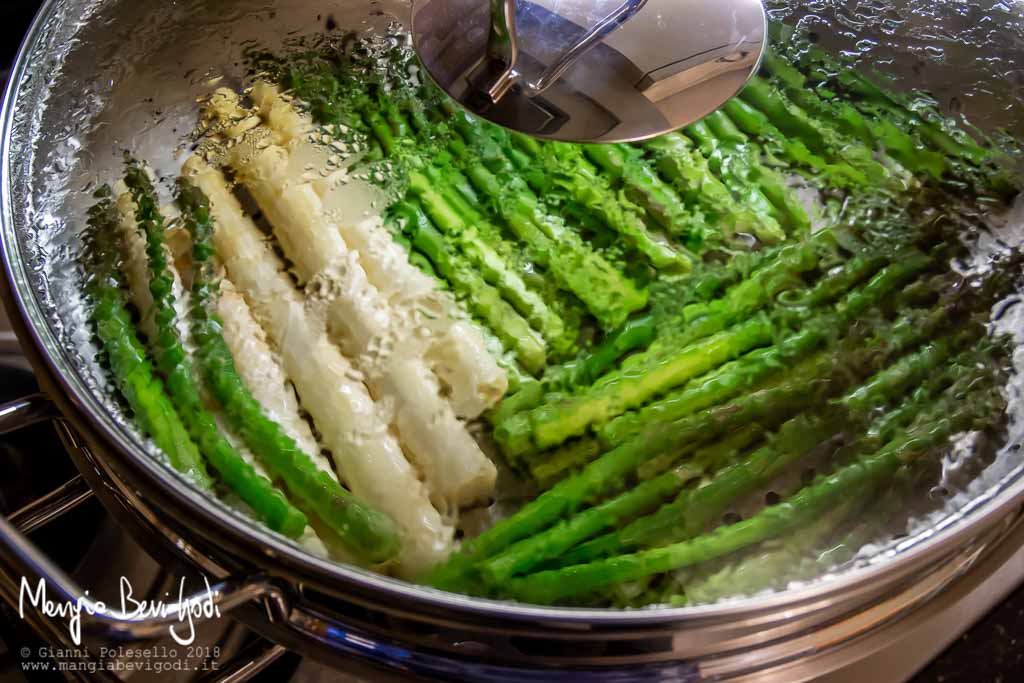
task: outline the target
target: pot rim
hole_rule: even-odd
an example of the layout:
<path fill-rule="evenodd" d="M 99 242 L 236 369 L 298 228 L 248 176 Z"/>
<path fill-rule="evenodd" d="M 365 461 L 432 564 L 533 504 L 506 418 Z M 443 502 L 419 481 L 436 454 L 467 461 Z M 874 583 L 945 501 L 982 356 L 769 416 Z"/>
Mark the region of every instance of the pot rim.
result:
<path fill-rule="evenodd" d="M 313 556 L 215 501 L 210 500 L 178 474 L 146 453 L 124 427 L 112 419 L 73 367 L 28 281 L 21 246 L 15 234 L 11 176 L 11 160 L 15 111 L 32 54 L 62 0 L 44 0 L 20 47 L 7 84 L 0 113 L 0 221 L 0 277 L 11 294 L 6 303 L 22 343 L 30 346 L 48 371 L 63 394 L 62 409 L 75 411 L 96 435 L 132 474 L 159 488 L 184 509 L 205 537 L 213 533 L 225 534 L 251 559 L 262 558 L 267 570 L 274 572 L 276 562 L 309 585 L 329 587 L 343 584 L 425 608 L 440 608 L 468 615 L 571 625 L 582 623 L 597 626 L 650 626 L 672 622 L 689 624 L 747 619 L 768 612 L 783 612 L 803 604 L 836 598 L 869 582 L 895 582 L 986 531 L 1024 500 L 1024 464 L 1019 465 L 971 505 L 921 534 L 925 537 L 904 550 L 888 550 L 865 566 L 819 580 L 810 585 L 759 597 L 745 597 L 724 603 L 698 606 L 630 609 L 546 607 L 484 599 L 440 591 Z"/>

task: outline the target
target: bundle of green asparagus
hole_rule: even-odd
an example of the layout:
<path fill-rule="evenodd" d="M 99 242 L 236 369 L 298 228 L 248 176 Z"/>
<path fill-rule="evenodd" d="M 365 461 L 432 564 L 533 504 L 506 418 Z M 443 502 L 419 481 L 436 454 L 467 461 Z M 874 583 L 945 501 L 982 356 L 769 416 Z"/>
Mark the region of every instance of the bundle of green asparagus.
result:
<path fill-rule="evenodd" d="M 254 85 L 246 94 L 218 90 L 203 113 L 204 141 L 176 190 L 179 231 L 192 247 L 173 263 L 172 234 L 145 169 L 130 161 L 121 200 L 103 196 L 93 213 L 95 240 L 111 242 L 122 224 L 125 272 L 152 360 L 148 360 L 123 303 L 116 262 L 96 265 L 94 320 L 119 388 L 143 431 L 196 483 L 225 490 L 273 530 L 318 538 L 335 557 L 378 566 L 444 589 L 545 604 L 630 605 L 700 602 L 769 588 L 831 567 L 890 525 L 913 474 L 967 431 L 997 432 L 1004 422 L 1011 344 L 988 331 L 990 310 L 1018 287 L 1019 260 L 1011 253 L 975 273 L 968 266 L 978 207 L 1004 206 L 1016 193 L 1000 152 L 813 49 L 777 49 L 743 94 L 700 123 L 641 144 L 591 145 L 540 142 L 466 115 L 419 76 L 407 45 L 370 41 L 359 50 L 340 50 L 329 40 L 280 55 L 251 51 Z M 537 491 L 515 513 L 458 542 L 459 512 L 499 498 L 492 459 L 501 461 Z M 276 371 L 271 392 L 252 366 L 250 348 L 235 337 L 245 322 Z M 236 196 L 259 206 L 283 262 Z M 883 516 L 868 502 L 889 500 Z M 798 38 L 776 26 L 786 46 Z"/>

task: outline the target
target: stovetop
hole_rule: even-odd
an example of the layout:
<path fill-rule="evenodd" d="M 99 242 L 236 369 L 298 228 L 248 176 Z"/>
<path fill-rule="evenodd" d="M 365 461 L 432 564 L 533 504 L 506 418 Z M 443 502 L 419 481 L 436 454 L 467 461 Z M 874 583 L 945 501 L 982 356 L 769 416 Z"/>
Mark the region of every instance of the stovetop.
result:
<path fill-rule="evenodd" d="M 896 682 L 917 667 L 907 665 L 931 654 L 955 637 L 955 643 L 913 678 L 912 683 L 968 683 L 1018 680 L 1024 668 L 1024 588 L 1015 588 L 1024 578 L 1024 549 L 1009 560 L 1001 575 L 944 609 L 941 615 L 929 620 L 886 652 L 829 680 Z M 32 540 L 84 585 L 101 585 L 108 576 L 131 576 L 136 587 L 158 594 L 173 579 L 124 533 L 94 499 L 33 534 Z M 43 425 L 0 440 L 0 513 L 7 514 L 34 497 L 47 492 L 75 475 L 52 426 Z M 0 681 L 56 681 L 65 679 L 51 670 L 27 670 L 26 662 L 47 661 L 37 655 L 48 647 L 24 626 L 16 611 L 0 604 Z M 40 0 L 0 0 L 0 82 L 6 82 L 9 65 Z M 0 306 L 0 403 L 35 390 L 34 380 L 16 354 L 16 346 Z M 262 683 L 333 681 L 358 682 L 341 672 L 327 670 L 292 653 L 285 653 L 253 680 Z M 218 644 L 220 658 L 258 644 L 258 637 L 237 624 L 226 621 L 196 641 Z M 141 672 L 131 675 L 131 681 L 196 681 L 196 674 Z M 971 628 L 987 607 L 1001 600 L 999 604 Z"/>

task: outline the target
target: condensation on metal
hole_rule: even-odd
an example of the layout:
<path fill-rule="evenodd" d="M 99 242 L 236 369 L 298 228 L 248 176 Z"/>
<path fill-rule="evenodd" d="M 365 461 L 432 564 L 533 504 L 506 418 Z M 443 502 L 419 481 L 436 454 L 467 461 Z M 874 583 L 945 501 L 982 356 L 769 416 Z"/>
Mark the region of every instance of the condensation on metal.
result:
<path fill-rule="evenodd" d="M 81 293 L 80 236 L 90 192 L 98 180 L 117 177 L 125 148 L 148 160 L 160 176 L 173 177 L 188 150 L 197 112 L 197 100 L 219 86 L 240 87 L 244 82 L 244 51 L 247 44 L 273 48 L 293 36 L 317 32 L 330 23 L 352 30 L 383 33 L 409 12 L 400 1 L 357 3 L 281 0 L 263 3 L 186 0 L 175 2 L 60 0 L 49 24 L 42 26 L 22 81 L 12 126 L 9 185 L 14 224 L 7 227 L 26 263 L 28 285 L 66 359 L 109 412 L 130 430 L 90 340 Z M 896 87 L 928 89 L 943 110 L 987 131 L 1003 128 L 1019 139 L 1024 137 L 1024 10 L 1015 3 L 912 0 L 814 0 L 807 2 L 770 0 L 770 16 L 806 27 L 824 47 L 844 53 L 853 61 L 892 74 Z M 1012 409 L 1009 444 L 980 473 L 973 465 L 970 443 L 960 443 L 945 460 L 941 494 L 930 511 L 918 518 L 906 536 L 869 545 L 844 570 L 885 562 L 975 512 L 1008 488 L 1024 486 L 1024 471 L 1015 447 L 1024 441 L 1024 385 L 1024 343 L 1015 356 L 1018 374 L 1009 390 Z M 977 243 L 982 253 L 1022 243 L 1024 201 L 1007 214 L 989 217 L 993 229 Z M 1024 307 L 1007 303 L 993 326 L 1020 334 L 1024 331 Z"/>

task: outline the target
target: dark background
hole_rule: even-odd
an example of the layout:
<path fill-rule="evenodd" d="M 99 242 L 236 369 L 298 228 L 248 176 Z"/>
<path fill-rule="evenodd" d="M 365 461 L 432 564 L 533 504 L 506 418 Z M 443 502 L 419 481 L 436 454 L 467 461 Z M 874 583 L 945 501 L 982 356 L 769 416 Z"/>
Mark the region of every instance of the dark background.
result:
<path fill-rule="evenodd" d="M 915 679 L 914 683 L 983 683 L 1010 682 L 1024 680 L 1024 587 L 961 638 Z M 0 0 L 0 82 L 6 83 L 10 65 L 40 0 Z"/>
<path fill-rule="evenodd" d="M 0 0 L 0 80 L 6 83 L 10 62 L 15 55 L 25 32 L 32 18 L 39 3 L 37 0 Z"/>

